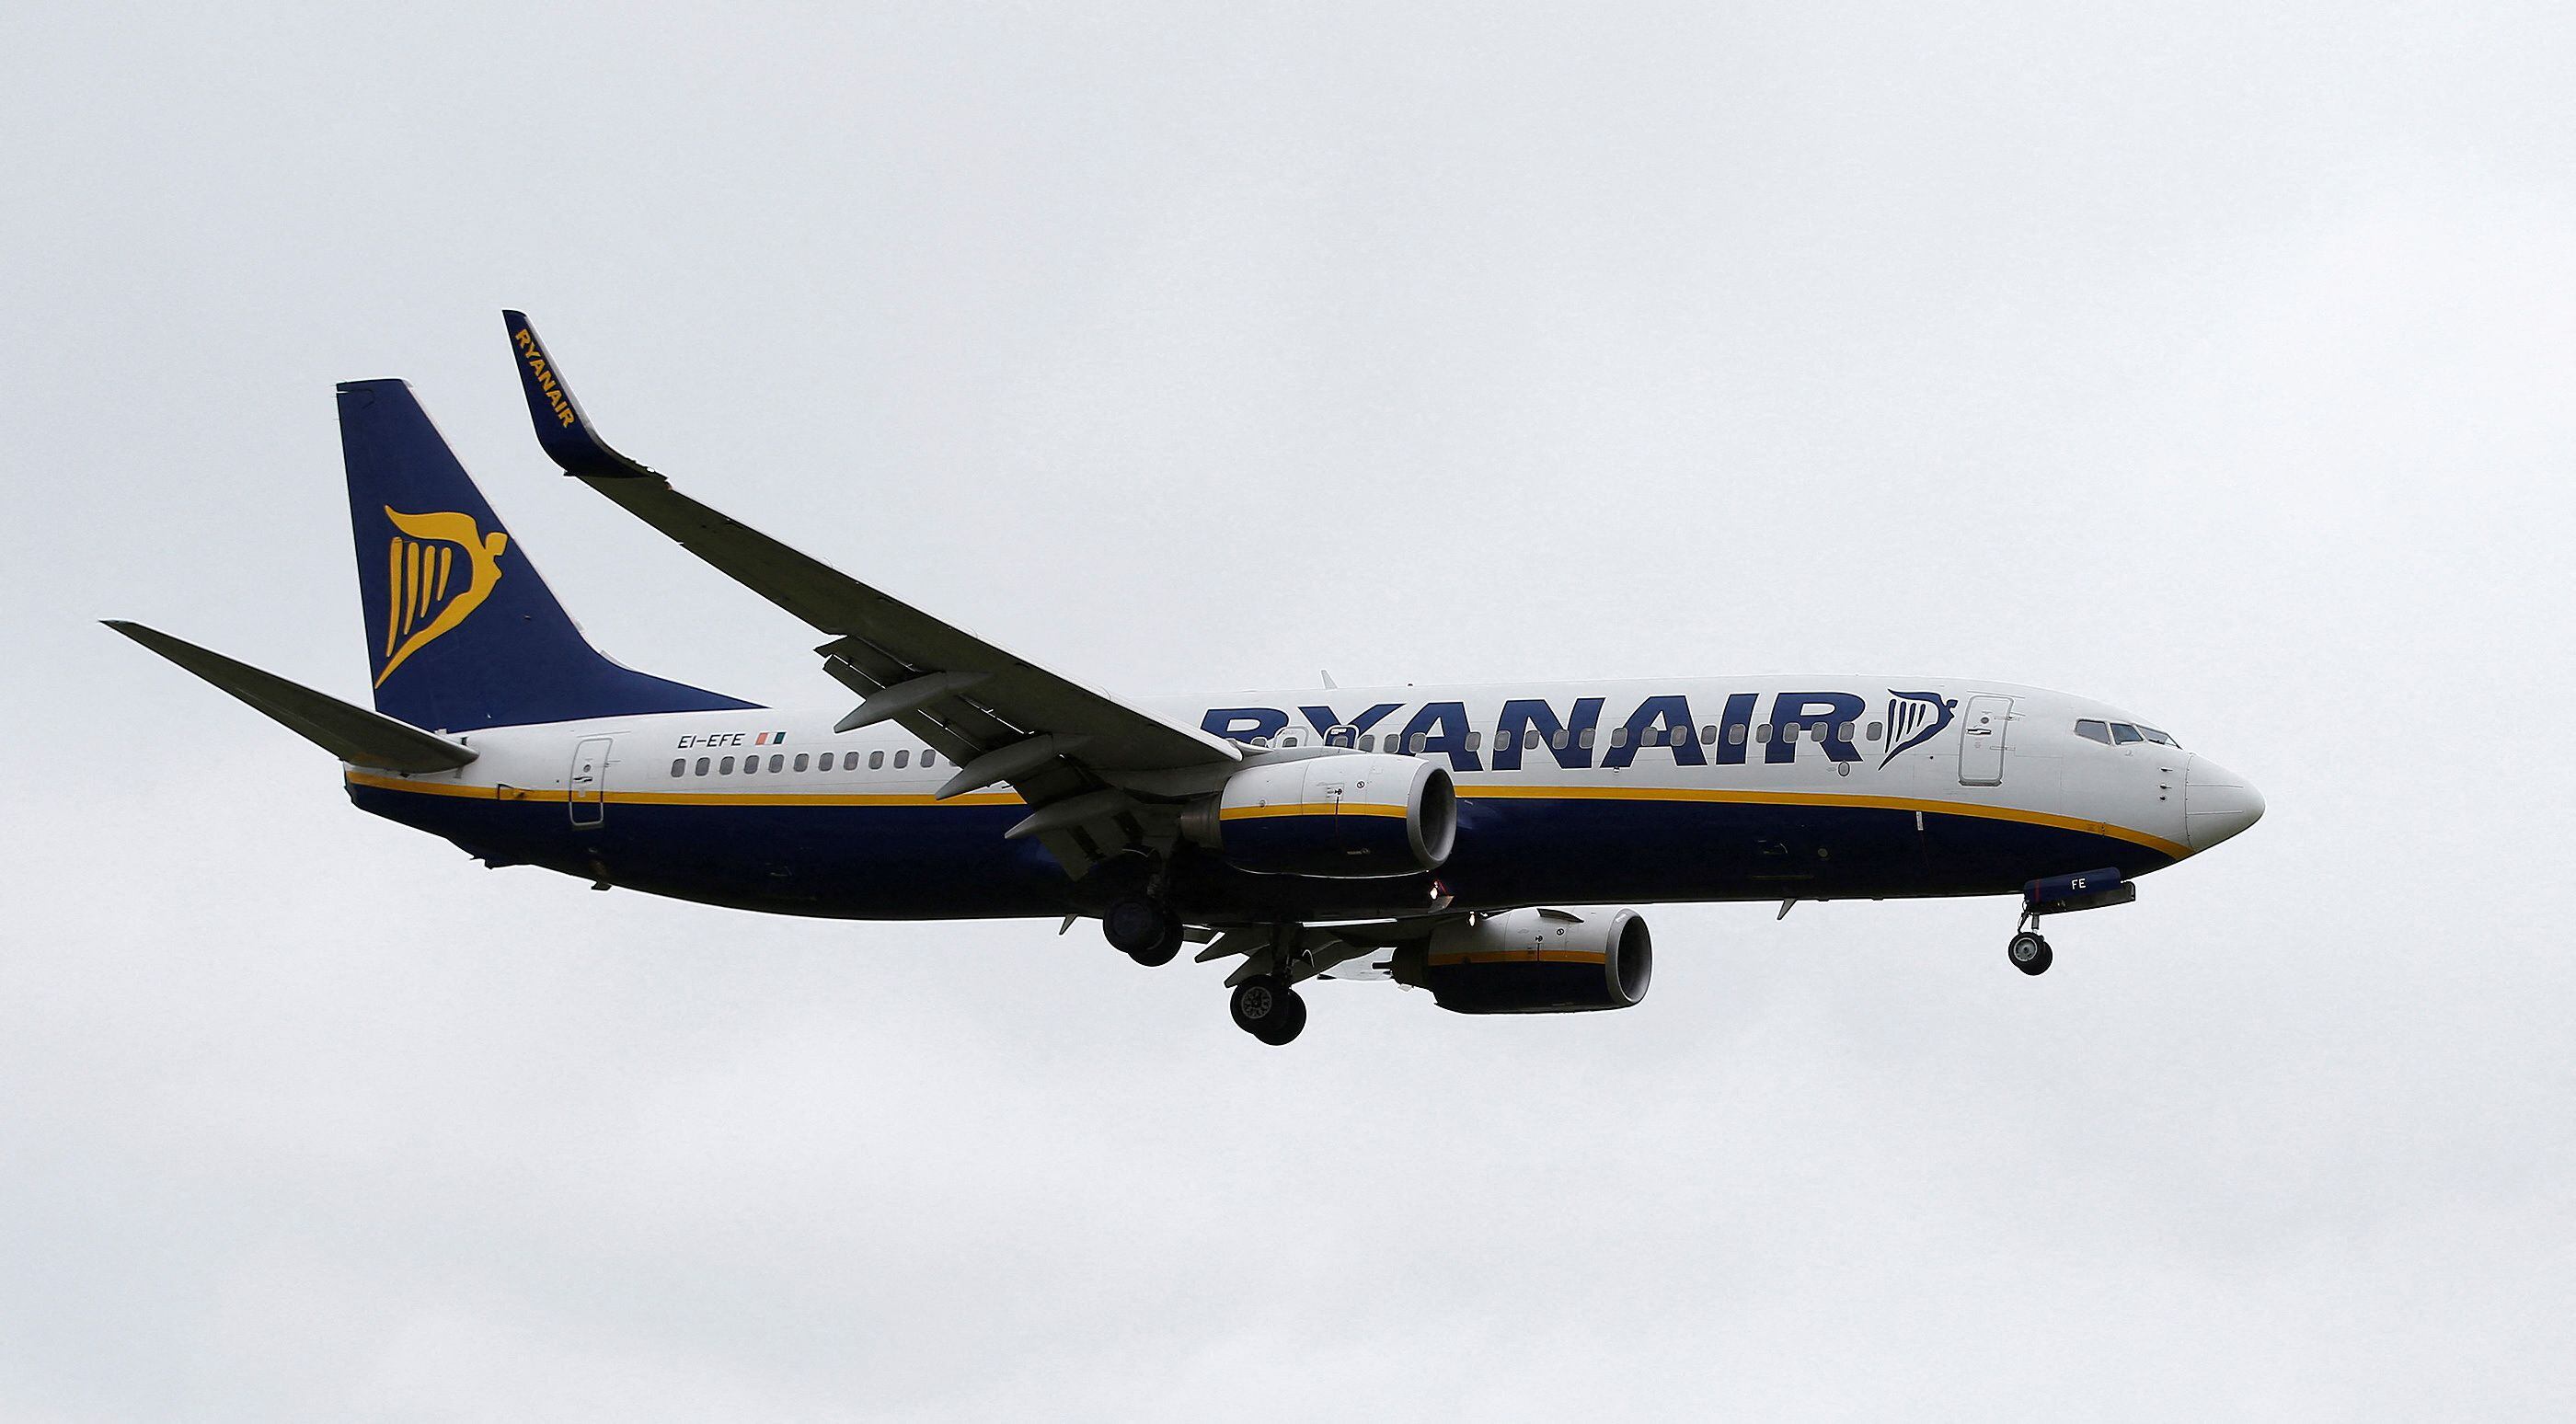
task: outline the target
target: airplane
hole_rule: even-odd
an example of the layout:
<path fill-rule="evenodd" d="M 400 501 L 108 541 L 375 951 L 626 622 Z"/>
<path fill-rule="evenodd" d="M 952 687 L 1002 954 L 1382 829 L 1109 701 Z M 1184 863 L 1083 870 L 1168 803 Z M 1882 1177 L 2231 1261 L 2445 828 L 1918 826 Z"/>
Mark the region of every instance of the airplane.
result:
<path fill-rule="evenodd" d="M 524 313 L 503 312 L 539 446 L 560 468 L 824 637 L 814 651 L 846 695 L 824 707 L 778 709 L 625 668 L 588 643 L 401 380 L 357 380 L 335 388 L 373 685 L 370 710 L 126 620 L 109 626 L 333 753 L 358 809 L 447 839 L 489 867 L 533 865 L 612 887 L 755 911 L 844 919 L 1089 918 L 1137 964 L 1227 961 L 1232 1020 L 1261 1043 L 1284 1046 L 1304 1029 L 1309 980 L 1392 980 L 1462 1014 L 1602 1011 L 1642 1003 L 1653 973 L 1652 936 L 1634 904 L 1858 899 L 2019 895 L 2008 961 L 2034 977 L 2053 963 L 2043 917 L 2134 902 L 2138 879 L 2241 834 L 2265 812 L 2252 783 L 2147 722 L 2087 698 L 1971 678 L 1809 676 L 1361 687 L 1150 701 L 1112 697 L 1005 651 L 697 502 L 602 439 Z"/>

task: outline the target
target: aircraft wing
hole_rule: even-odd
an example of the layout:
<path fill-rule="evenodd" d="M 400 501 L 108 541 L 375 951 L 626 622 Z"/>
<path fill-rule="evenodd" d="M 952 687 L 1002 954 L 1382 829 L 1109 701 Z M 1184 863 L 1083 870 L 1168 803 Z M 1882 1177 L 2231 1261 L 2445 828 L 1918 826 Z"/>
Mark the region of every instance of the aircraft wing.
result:
<path fill-rule="evenodd" d="M 1232 743 L 1163 720 L 1034 665 L 830 567 L 673 489 L 666 478 L 610 448 L 584 414 L 523 313 L 504 311 L 539 444 L 560 466 L 729 576 L 833 639 L 819 647 L 829 673 L 862 697 L 837 731 L 893 720 L 962 768 L 939 793 L 943 798 L 1008 781 L 1034 809 L 1010 834 L 1038 836 L 1077 876 L 1098 858 L 1170 835 L 1174 816 L 1144 788 L 1196 789 L 1188 771 L 1230 769 L 1242 756 Z"/>

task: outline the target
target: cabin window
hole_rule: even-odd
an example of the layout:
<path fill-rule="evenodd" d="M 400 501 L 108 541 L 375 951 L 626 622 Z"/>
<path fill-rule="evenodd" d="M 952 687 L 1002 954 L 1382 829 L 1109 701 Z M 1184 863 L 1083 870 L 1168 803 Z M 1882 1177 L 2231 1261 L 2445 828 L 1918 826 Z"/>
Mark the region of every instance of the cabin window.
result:
<path fill-rule="evenodd" d="M 742 770 L 745 775 L 757 774 L 761 768 L 761 760 L 758 755 L 744 757 Z"/>
<path fill-rule="evenodd" d="M 1550 734 L 1548 740 L 1552 750 L 1563 750 L 1568 746 L 1569 734 L 1565 729 L 1559 728 Z"/>
<path fill-rule="evenodd" d="M 2124 744 L 2144 741 L 2143 737 L 2133 725 L 2125 723 L 2111 723 L 2111 729 L 2116 743 Z"/>
<path fill-rule="evenodd" d="M 694 765 L 694 774 L 700 776 L 708 775 L 710 764 L 709 758 L 702 757 L 697 759 Z"/>
<path fill-rule="evenodd" d="M 1865 736 L 1868 741 L 1875 742 L 1881 740 L 1883 729 L 1883 724 L 1877 721 L 1872 721 L 1867 726 Z"/>
<path fill-rule="evenodd" d="M 1727 728 L 1727 740 L 1730 745 L 1743 746 L 1747 741 L 1749 729 L 1747 725 L 1739 723 Z"/>
<path fill-rule="evenodd" d="M 676 778 L 682 776 L 685 772 L 687 763 L 686 758 L 675 759 L 671 766 L 671 775 Z"/>
<path fill-rule="evenodd" d="M 1375 734 L 1363 734 L 1356 739 L 1358 748 L 1363 751 L 1375 751 Z"/>
<path fill-rule="evenodd" d="M 772 773 L 779 773 L 785 769 L 785 758 L 782 754 L 770 756 L 768 770 Z"/>
<path fill-rule="evenodd" d="M 736 759 L 730 756 L 723 757 L 719 765 L 719 774 L 732 774 L 735 769 Z"/>
<path fill-rule="evenodd" d="M 1706 744 L 1716 744 L 1720 739 L 1720 730 L 1714 723 L 1700 729 L 1700 741 Z"/>
<path fill-rule="evenodd" d="M 1408 750 L 1410 754 L 1420 754 L 1424 749 L 1427 743 L 1428 736 L 1427 732 L 1415 732 L 1410 735 Z"/>
<path fill-rule="evenodd" d="M 1522 746 L 1524 750 L 1538 750 L 1541 744 L 1541 737 L 1534 727 L 1523 732 L 1522 737 Z M 1558 735 L 1561 744 L 1562 735 L 1561 731 Z"/>
<path fill-rule="evenodd" d="M 1595 743 L 1596 728 L 1584 727 L 1577 736 L 1577 743 L 1580 748 L 1589 749 L 1593 747 Z"/>
<path fill-rule="evenodd" d="M 1853 722 L 1845 722 L 1840 725 L 1838 735 L 1840 740 L 1847 742 L 1852 741 L 1857 725 Z"/>
<path fill-rule="evenodd" d="M 1613 749 L 1627 746 L 1629 738 L 1628 730 L 1624 727 L 1613 729 L 1608 743 Z"/>
<path fill-rule="evenodd" d="M 920 765 L 926 769 L 936 764 L 936 755 L 935 751 L 925 749 L 921 757 Z"/>
<path fill-rule="evenodd" d="M 901 769 L 907 767 L 910 762 L 910 749 L 900 749 L 894 753 L 894 768 Z"/>
<path fill-rule="evenodd" d="M 797 772 L 805 772 L 809 766 L 809 759 L 807 754 L 800 753 L 795 756 L 792 769 Z"/>
<path fill-rule="evenodd" d="M 1465 734 L 1464 743 L 1465 749 L 1470 752 L 1475 752 L 1482 749 L 1483 741 L 1482 733 L 1477 731 L 1470 731 Z"/>
<path fill-rule="evenodd" d="M 1754 740 L 1759 743 L 1768 743 L 1772 737 L 1773 726 L 1767 723 L 1756 726 L 1754 730 Z"/>

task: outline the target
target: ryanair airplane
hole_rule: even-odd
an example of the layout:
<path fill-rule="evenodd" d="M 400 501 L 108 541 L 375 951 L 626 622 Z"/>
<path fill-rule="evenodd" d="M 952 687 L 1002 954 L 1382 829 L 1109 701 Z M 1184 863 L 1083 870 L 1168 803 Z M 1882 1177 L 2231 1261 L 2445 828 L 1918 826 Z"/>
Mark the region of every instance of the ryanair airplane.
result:
<path fill-rule="evenodd" d="M 2077 697 L 1979 680 L 1829 676 L 1350 688 L 1146 703 L 1109 696 L 1019 658 L 700 504 L 602 440 L 523 314 L 504 313 L 540 445 L 565 471 L 818 632 L 823 668 L 849 695 L 822 709 L 780 710 L 627 669 L 591 648 L 400 380 L 345 383 L 336 391 L 374 690 L 370 711 L 131 622 L 109 625 L 339 756 L 358 808 L 445 838 L 492 866 L 531 864 L 612 886 L 751 910 L 839 918 L 1091 917 L 1138 964 L 1228 960 L 1233 1019 L 1261 1042 L 1285 1045 L 1304 1027 L 1303 980 L 1392 979 L 1459 1013 L 1569 1012 L 1634 1007 L 1650 985 L 1652 940 L 1640 914 L 1628 903 L 1869 898 L 2020 895 L 2009 961 L 2030 976 L 2051 965 L 2041 917 L 2132 902 L 2137 879 L 2244 832 L 2265 809 L 2250 783 L 2131 714 Z"/>

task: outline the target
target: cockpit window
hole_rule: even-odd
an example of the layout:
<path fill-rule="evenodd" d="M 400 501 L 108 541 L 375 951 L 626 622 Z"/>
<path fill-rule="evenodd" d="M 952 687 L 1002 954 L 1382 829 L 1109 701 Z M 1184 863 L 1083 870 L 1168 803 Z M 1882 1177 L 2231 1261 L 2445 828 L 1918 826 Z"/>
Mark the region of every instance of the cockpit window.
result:
<path fill-rule="evenodd" d="M 2140 724 L 2139 730 L 2149 742 L 2179 747 L 2179 744 L 2166 733 L 2157 729 Z"/>
<path fill-rule="evenodd" d="M 2112 737 L 2107 724 L 2103 720 L 2078 720 L 2074 728 L 2078 735 L 2105 745 L 2112 745 Z"/>
<path fill-rule="evenodd" d="M 2111 723 L 2111 730 L 2117 743 L 2124 744 L 2144 741 L 2143 737 L 2133 725 L 2125 723 Z"/>

